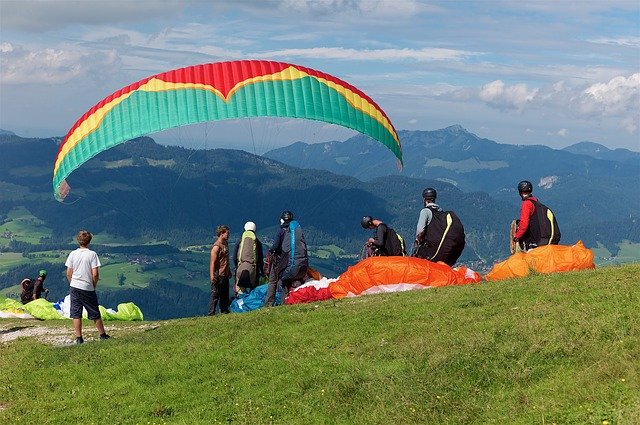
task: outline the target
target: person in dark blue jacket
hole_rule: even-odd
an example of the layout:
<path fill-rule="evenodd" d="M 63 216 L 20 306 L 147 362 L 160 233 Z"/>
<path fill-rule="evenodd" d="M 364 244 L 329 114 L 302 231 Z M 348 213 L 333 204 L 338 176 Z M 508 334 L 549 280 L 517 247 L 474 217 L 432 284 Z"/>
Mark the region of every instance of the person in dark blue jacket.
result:
<path fill-rule="evenodd" d="M 281 299 L 283 304 L 291 288 L 297 287 L 301 285 L 307 273 L 308 267 L 308 261 L 307 246 L 302 229 L 297 221 L 293 219 L 293 213 L 287 210 L 282 213 L 280 219 L 280 227 L 277 232 L 272 246 L 269 250 L 269 254 L 271 266 L 267 293 L 266 297 L 265 306 L 273 306 L 275 301 L 275 295 L 278 287 L 282 287 L 282 295 Z"/>

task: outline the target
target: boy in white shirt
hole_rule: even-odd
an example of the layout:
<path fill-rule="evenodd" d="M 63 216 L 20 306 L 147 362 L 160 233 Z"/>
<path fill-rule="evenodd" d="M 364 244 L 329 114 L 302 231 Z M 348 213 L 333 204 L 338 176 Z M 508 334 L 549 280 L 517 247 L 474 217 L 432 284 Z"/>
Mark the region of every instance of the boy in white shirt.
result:
<path fill-rule="evenodd" d="M 96 253 L 88 248 L 92 238 L 92 234 L 85 230 L 81 230 L 77 235 L 76 239 L 80 247 L 70 253 L 65 263 L 67 270 L 66 274 L 70 285 L 70 315 L 73 320 L 73 324 L 76 338 L 74 343 L 81 344 L 84 342 L 82 335 L 82 315 L 83 307 L 86 309 L 89 319 L 94 321 L 102 341 L 111 338 L 106 334 L 100 312 L 97 296 L 95 291 L 99 278 L 99 268 L 101 265 L 98 257 Z"/>

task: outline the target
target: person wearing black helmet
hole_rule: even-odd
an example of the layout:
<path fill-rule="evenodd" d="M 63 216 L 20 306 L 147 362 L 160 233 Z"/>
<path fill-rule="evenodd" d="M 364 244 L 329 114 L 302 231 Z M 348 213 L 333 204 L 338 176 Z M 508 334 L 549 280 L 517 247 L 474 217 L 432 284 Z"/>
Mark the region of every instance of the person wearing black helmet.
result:
<path fill-rule="evenodd" d="M 424 207 L 421 211 L 416 228 L 416 236 L 412 253 L 413 256 L 436 262 L 441 261 L 452 267 L 461 255 L 465 246 L 465 238 L 464 227 L 455 213 L 451 211 L 445 211 L 436 203 L 437 193 L 436 189 L 429 187 L 422 191 Z"/>
<path fill-rule="evenodd" d="M 301 285 L 308 269 L 308 258 L 307 247 L 303 232 L 301 227 L 291 211 L 286 210 L 281 213 L 280 220 L 280 226 L 274 239 L 274 243 L 269 250 L 269 256 L 271 265 L 270 269 L 268 286 L 265 303 L 267 307 L 274 305 L 276 292 L 278 286 L 282 288 L 281 302 L 283 305 L 290 289 Z"/>
<path fill-rule="evenodd" d="M 361 226 L 365 229 L 375 229 L 374 235 L 367 240 L 367 256 L 405 256 L 404 243 L 401 237 L 390 227 L 380 220 L 369 216 L 364 216 L 361 221 Z"/>
<path fill-rule="evenodd" d="M 435 203 L 437 196 L 436 189 L 430 187 L 423 190 L 422 194 L 424 206 L 420 213 L 416 229 L 416 243 L 414 243 L 414 249 L 423 241 L 425 234 L 426 227 L 430 224 L 433 216 L 433 210 L 443 211 L 442 210 L 439 205 Z"/>
<path fill-rule="evenodd" d="M 517 229 L 513 241 L 520 244 L 521 248 L 526 251 L 542 245 L 555 244 L 559 243 L 561 235 L 554 212 L 532 195 L 533 190 L 533 186 L 530 181 L 524 180 L 518 184 L 517 188 L 522 201 L 520 218 L 517 222 Z"/>

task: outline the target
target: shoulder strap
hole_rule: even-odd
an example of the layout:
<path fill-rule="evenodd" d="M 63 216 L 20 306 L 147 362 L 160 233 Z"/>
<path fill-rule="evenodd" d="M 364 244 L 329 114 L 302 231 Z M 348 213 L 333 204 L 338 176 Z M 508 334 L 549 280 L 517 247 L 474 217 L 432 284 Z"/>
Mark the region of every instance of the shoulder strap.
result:
<path fill-rule="evenodd" d="M 291 264 L 293 264 L 295 255 L 295 239 L 296 239 L 295 235 L 296 229 L 300 227 L 299 223 L 296 220 L 292 220 L 289 225 L 290 237 L 290 242 L 291 246 L 290 255 Z"/>

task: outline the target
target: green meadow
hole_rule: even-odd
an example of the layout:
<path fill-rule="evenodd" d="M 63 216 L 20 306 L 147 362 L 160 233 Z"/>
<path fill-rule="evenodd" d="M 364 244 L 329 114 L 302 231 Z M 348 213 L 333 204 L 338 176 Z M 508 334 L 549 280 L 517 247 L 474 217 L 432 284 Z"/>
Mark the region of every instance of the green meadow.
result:
<path fill-rule="evenodd" d="M 9 245 L 9 241 L 13 238 L 19 241 L 35 244 L 39 244 L 42 237 L 46 237 L 51 235 L 51 229 L 47 228 L 42 221 L 33 216 L 26 208 L 21 207 L 14 209 L 8 213 L 5 222 L 0 225 L 0 247 Z"/>
<path fill-rule="evenodd" d="M 32 336 L 0 343 L 0 423 L 23 424 L 44 423 L 183 424 L 237 423 L 242 424 L 408 424 L 446 423 L 457 424 L 640 424 L 640 290 L 640 263 L 578 272 L 532 276 L 528 278 L 392 294 L 376 295 L 259 310 L 251 313 L 152 322 L 106 323 L 112 340 L 99 341 L 90 321 L 85 323 L 86 343 L 79 346 L 52 344 Z M 37 329 L 62 332 L 70 343 L 72 331 L 70 322 L 0 319 L 1 336 Z"/>

